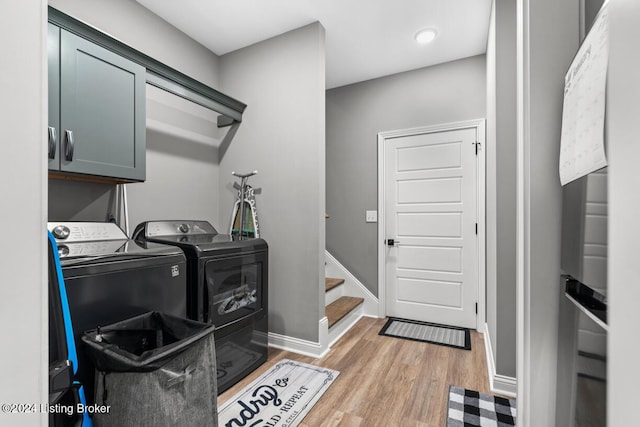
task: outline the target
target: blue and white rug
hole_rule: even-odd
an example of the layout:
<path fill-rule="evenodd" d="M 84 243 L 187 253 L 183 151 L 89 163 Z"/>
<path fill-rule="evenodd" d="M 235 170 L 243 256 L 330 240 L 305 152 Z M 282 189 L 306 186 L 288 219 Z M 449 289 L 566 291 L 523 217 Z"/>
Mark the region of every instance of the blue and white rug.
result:
<path fill-rule="evenodd" d="M 338 371 L 286 359 L 283 359 L 237 394 L 218 409 L 219 427 L 261 426 L 266 425 L 273 427 L 294 427 L 299 424 L 332 383 L 340 375 Z"/>

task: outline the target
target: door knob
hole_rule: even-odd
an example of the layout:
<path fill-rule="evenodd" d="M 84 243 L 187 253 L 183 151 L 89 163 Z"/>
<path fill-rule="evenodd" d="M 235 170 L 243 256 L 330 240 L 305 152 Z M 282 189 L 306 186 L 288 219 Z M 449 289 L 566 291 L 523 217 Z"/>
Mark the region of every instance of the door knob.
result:
<path fill-rule="evenodd" d="M 388 239 L 384 242 L 389 246 L 396 246 L 394 245 L 401 243 L 397 240 L 393 239 Z"/>

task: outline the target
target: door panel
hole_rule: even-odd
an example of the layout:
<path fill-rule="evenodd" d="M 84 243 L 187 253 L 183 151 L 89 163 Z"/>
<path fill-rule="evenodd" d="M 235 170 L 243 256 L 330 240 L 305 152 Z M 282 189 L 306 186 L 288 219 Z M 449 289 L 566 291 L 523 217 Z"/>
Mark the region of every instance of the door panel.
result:
<path fill-rule="evenodd" d="M 435 247 L 403 245 L 397 248 L 398 254 L 397 269 L 400 270 L 410 270 L 453 273 L 462 273 L 462 248 L 446 247 Z M 406 271 L 402 272 L 406 274 Z"/>
<path fill-rule="evenodd" d="M 430 304 L 456 308 L 461 307 L 462 285 L 460 282 L 450 282 L 416 279 L 398 278 L 398 300 L 405 302 L 416 303 L 421 303 L 426 299 L 430 298 Z"/>
<path fill-rule="evenodd" d="M 477 162 L 475 152 L 476 132 L 474 128 L 418 134 L 386 139 L 384 151 L 385 201 L 385 239 L 395 239 L 396 244 L 386 248 L 386 314 L 391 316 L 471 328 L 476 328 L 476 312 L 478 273 L 478 253 L 476 229 L 477 213 Z"/>
<path fill-rule="evenodd" d="M 397 171 L 401 172 L 414 171 L 422 171 L 432 169 L 457 168 L 461 166 L 461 143 L 455 141 L 450 143 L 427 145 L 429 146 L 421 146 L 398 148 L 397 158 L 398 162 Z M 409 143 L 422 140 L 421 136 L 409 136 L 402 139 Z"/>
<path fill-rule="evenodd" d="M 462 227 L 462 216 L 460 212 L 446 212 L 426 213 L 408 213 L 398 214 L 397 219 L 397 232 L 398 238 L 403 237 L 422 237 L 427 238 L 432 237 L 461 237 Z"/>
<path fill-rule="evenodd" d="M 64 171 L 137 180 L 145 180 L 145 71 L 143 67 L 104 48 L 63 30 L 61 34 L 61 115 L 60 140 L 62 144 L 60 169 Z"/>
<path fill-rule="evenodd" d="M 420 203 L 457 202 L 461 200 L 462 191 L 460 178 L 430 178 L 432 179 L 413 180 L 403 181 L 398 183 L 398 204 L 410 203 Z"/>

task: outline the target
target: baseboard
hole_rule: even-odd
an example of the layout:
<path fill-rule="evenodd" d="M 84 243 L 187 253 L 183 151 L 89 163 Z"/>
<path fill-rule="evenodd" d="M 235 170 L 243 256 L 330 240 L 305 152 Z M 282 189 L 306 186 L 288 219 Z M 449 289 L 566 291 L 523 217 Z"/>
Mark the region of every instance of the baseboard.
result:
<path fill-rule="evenodd" d="M 283 350 L 315 358 L 322 358 L 329 352 L 328 337 L 328 319 L 324 317 L 319 322 L 319 342 L 314 342 L 271 332 L 269 332 L 268 337 L 269 346 Z"/>
<path fill-rule="evenodd" d="M 344 290 L 341 294 L 351 296 L 360 297 L 364 299 L 363 303 L 364 315 L 368 317 L 372 317 L 379 318 L 379 302 L 378 298 L 374 295 L 345 267 L 334 257 L 329 252 L 325 250 L 326 270 L 328 275 L 344 279 L 345 283 L 343 284 Z"/>
<path fill-rule="evenodd" d="M 484 338 L 489 384 L 492 392 L 510 397 L 516 397 L 517 391 L 517 383 L 516 378 L 502 375 L 496 373 L 495 363 L 495 359 L 494 359 L 488 326 L 485 322 L 484 329 Z"/>
<path fill-rule="evenodd" d="M 493 381 L 493 385 L 491 388 L 492 392 L 506 396 L 516 398 L 517 392 L 517 383 L 516 378 L 505 376 L 499 374 L 495 374 Z"/>

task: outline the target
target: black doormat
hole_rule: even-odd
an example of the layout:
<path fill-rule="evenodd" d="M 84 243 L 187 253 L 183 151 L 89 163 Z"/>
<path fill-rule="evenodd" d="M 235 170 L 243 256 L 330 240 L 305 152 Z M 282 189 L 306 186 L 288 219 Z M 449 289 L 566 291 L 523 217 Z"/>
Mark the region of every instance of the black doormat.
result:
<path fill-rule="evenodd" d="M 504 427 L 516 425 L 516 403 L 515 399 L 509 399 L 459 387 L 454 386 L 450 386 L 448 399 L 447 422 L 446 427 L 489 426 Z"/>
<path fill-rule="evenodd" d="M 390 318 L 378 334 L 417 341 L 427 342 L 467 350 L 471 350 L 471 342 L 469 329 L 436 324 L 411 320 L 394 318 Z"/>

